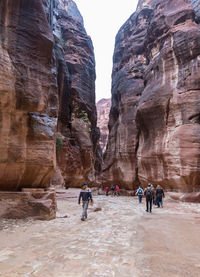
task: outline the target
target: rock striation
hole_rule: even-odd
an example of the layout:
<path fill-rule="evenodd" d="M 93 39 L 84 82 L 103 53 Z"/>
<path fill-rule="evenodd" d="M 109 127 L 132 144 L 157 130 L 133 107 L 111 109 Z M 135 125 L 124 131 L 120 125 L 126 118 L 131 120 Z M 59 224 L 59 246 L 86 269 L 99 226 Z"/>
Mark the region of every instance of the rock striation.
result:
<path fill-rule="evenodd" d="M 57 75 L 59 99 L 58 125 L 56 137 L 57 143 L 57 158 L 58 164 L 61 169 L 64 181 L 66 187 L 79 187 L 85 180 L 92 184 L 96 182 L 96 174 L 101 170 L 101 152 L 99 144 L 99 139 L 100 133 L 97 127 L 97 114 L 95 102 L 95 63 L 93 46 L 90 38 L 85 31 L 82 17 L 73 1 L 60 0 L 56 5 L 54 15 L 55 19 L 54 30 L 55 39 L 56 43 L 55 48 L 57 59 Z"/>
<path fill-rule="evenodd" d="M 111 104 L 111 99 L 102 99 L 97 102 L 97 126 L 99 127 L 100 131 L 100 138 L 99 142 L 103 153 L 105 152 L 108 138 L 108 126 L 109 116 Z"/>
<path fill-rule="evenodd" d="M 137 10 L 120 29 L 117 35 L 113 61 L 112 86 L 112 103 L 109 124 L 109 137 L 107 150 L 105 154 L 104 165 L 102 175 L 102 180 L 120 184 L 125 188 L 132 189 L 140 182 L 144 185 L 148 182 L 161 185 L 165 188 L 183 191 L 194 191 L 200 189 L 199 181 L 200 175 L 200 99 L 199 95 L 200 89 L 200 31 L 197 18 L 199 1 L 190 1 L 178 0 L 174 1 L 164 0 L 141 0 L 138 4 Z"/>
<path fill-rule="evenodd" d="M 56 112 L 58 108 L 58 104 L 56 90 L 56 75 L 52 73 L 53 35 L 43 9 L 42 1 L 1 1 L 0 6 L 0 31 L 1 35 L 0 48 L 0 143 L 1 147 L 0 164 L 0 190 L 18 190 L 24 187 L 47 187 L 56 162 L 55 155 L 54 130 L 56 126 Z"/>
<path fill-rule="evenodd" d="M 100 170 L 101 156 L 98 142 L 99 136 L 99 130 L 96 125 L 97 121 L 97 114 L 95 104 L 95 63 L 92 43 L 85 31 L 82 18 L 74 2 L 70 0 L 36 0 L 32 1 L 14 0 L 0 1 L 0 143 L 1 147 L 0 164 L 0 190 L 5 192 L 5 199 L 9 199 L 7 192 L 16 192 L 14 196 L 20 199 L 15 203 L 21 203 L 20 197 L 26 200 L 27 208 L 30 204 L 29 196 L 20 196 L 20 191 L 26 188 L 34 191 L 30 195 L 35 195 L 35 188 L 44 190 L 43 195 L 35 197 L 34 206 L 37 211 L 41 210 L 41 201 L 45 200 L 45 193 L 49 195 L 48 187 L 57 165 L 57 175 L 53 180 L 57 185 L 59 180 L 66 185 L 80 185 L 84 181 L 95 182 L 96 171 Z M 45 205 L 47 216 L 52 219 L 52 208 L 55 201 L 55 192 L 52 204 Z M 36 198 L 40 199 L 37 207 Z M 2 201 L 3 197 L 2 192 L 0 196 Z M 30 215 L 35 213 L 30 210 Z M 60 177 L 60 168 L 62 173 Z"/>

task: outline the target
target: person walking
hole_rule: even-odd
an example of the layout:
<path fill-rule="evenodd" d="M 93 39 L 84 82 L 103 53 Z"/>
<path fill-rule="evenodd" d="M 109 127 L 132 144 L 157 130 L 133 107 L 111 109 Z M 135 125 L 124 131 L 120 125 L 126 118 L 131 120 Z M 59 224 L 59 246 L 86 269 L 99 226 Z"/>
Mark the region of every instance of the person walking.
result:
<path fill-rule="evenodd" d="M 155 206 L 156 204 L 155 193 L 155 189 L 153 185 L 154 184 L 150 184 L 151 189 L 154 193 L 153 194 L 152 202 Z"/>
<path fill-rule="evenodd" d="M 120 195 L 119 192 L 120 190 L 118 185 L 116 185 L 114 195 L 119 196 Z"/>
<path fill-rule="evenodd" d="M 140 203 L 142 203 L 142 197 L 144 194 L 144 192 L 141 186 L 140 185 L 136 192 L 136 194 L 138 197 L 139 204 Z"/>
<path fill-rule="evenodd" d="M 151 184 L 148 184 L 148 186 L 145 190 L 144 193 L 146 197 L 146 212 L 150 212 L 151 214 L 152 210 L 152 203 L 154 196 L 154 192 L 152 188 L 151 189 Z"/>
<path fill-rule="evenodd" d="M 78 203 L 79 205 L 82 199 L 82 204 L 83 210 L 82 214 L 81 219 L 83 222 L 86 218 L 87 220 L 87 211 L 89 203 L 89 201 L 93 202 L 91 190 L 88 188 L 87 183 L 84 183 L 82 187 L 82 191 L 81 189 L 79 196 Z"/>
<path fill-rule="evenodd" d="M 156 203 L 158 208 L 160 208 L 160 205 L 163 209 L 163 197 L 165 197 L 164 192 L 161 186 L 159 184 L 156 189 Z"/>
<path fill-rule="evenodd" d="M 114 195 L 115 187 L 116 186 L 112 185 L 110 191 L 111 189 L 111 195 L 113 196 Z"/>
<path fill-rule="evenodd" d="M 109 186 L 108 185 L 105 189 L 106 193 L 106 195 L 107 197 L 110 190 Z"/>

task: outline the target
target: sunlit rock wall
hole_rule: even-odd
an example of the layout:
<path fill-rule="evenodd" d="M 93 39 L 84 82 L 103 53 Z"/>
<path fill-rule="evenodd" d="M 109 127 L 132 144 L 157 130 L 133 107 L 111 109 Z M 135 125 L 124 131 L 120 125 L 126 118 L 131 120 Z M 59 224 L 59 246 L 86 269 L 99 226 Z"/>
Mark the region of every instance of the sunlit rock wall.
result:
<path fill-rule="evenodd" d="M 108 146 L 105 156 L 102 178 L 103 182 L 117 183 L 126 188 L 134 188 L 140 181 L 143 185 L 150 181 L 155 184 L 160 184 L 165 188 L 186 191 L 199 190 L 200 186 L 199 180 L 200 174 L 200 95 L 200 31 L 193 6 L 190 1 L 177 0 L 173 1 L 165 0 L 157 1 L 139 1 L 137 10 L 122 27 L 117 35 L 113 62 L 112 101 L 111 114 L 109 124 L 109 139 Z"/>
<path fill-rule="evenodd" d="M 56 75 L 52 73 L 52 67 L 53 35 L 43 8 L 42 1 L 31 1 L 9 0 L 0 2 L 0 145 L 1 149 L 0 162 L 0 190 L 15 190 L 24 187 L 44 187 L 49 186 L 49 180 L 54 170 L 55 162 L 55 145 L 53 136 L 56 123 L 57 102 Z"/>
<path fill-rule="evenodd" d="M 23 187 L 48 187 L 56 165 L 56 139 L 58 138 L 57 160 L 62 169 L 62 173 L 66 182 L 69 186 L 74 184 L 79 185 L 84 181 L 89 180 L 95 183 L 95 169 L 100 170 L 100 157 L 98 145 L 99 131 L 96 125 L 97 119 L 95 103 L 95 64 L 93 48 L 91 40 L 87 35 L 83 24 L 83 20 L 74 2 L 70 0 L 36 0 L 32 1 L 10 0 L 0 2 L 0 31 L 1 35 L 0 48 L 1 61 L 0 68 L 0 116 L 1 120 L 0 129 L 1 154 L 0 159 L 0 190 L 17 190 Z"/>
<path fill-rule="evenodd" d="M 3 207 L 1 217 L 12 217 L 12 212 L 6 213 L 13 196 L 18 197 L 13 205 L 14 209 L 19 204 L 18 218 L 22 217 L 35 216 L 39 213 L 39 218 L 51 219 L 55 217 L 56 208 L 55 199 L 55 191 L 46 191 L 50 184 L 73 186 L 80 186 L 85 180 L 95 185 L 96 173 L 101 169 L 101 154 L 98 142 L 99 138 L 99 130 L 97 126 L 97 116 L 95 102 L 95 63 L 92 43 L 85 31 L 82 18 L 74 2 L 70 0 L 35 0 L 31 1 L 19 0 L 0 1 L 0 145 L 1 149 L 0 162 L 0 191 L 18 191 L 18 193 L 0 193 Z M 56 159 L 57 164 L 56 176 L 51 180 L 56 168 Z M 26 200 L 22 208 L 23 196 Z M 33 209 L 28 209 L 31 204 Z"/>

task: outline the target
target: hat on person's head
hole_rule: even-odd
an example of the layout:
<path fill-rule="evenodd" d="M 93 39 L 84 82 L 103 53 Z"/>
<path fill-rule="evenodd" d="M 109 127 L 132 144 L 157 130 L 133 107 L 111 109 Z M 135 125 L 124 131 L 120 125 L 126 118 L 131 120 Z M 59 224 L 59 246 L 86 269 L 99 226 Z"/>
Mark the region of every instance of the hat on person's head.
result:
<path fill-rule="evenodd" d="M 87 183 L 84 183 L 82 186 L 82 188 L 85 187 L 87 187 Z"/>

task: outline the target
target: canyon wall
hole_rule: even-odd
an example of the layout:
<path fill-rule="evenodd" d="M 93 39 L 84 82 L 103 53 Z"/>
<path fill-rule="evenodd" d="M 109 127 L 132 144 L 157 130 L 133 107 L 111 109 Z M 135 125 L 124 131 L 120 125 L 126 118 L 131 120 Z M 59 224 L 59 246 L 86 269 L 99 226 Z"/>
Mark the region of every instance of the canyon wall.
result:
<path fill-rule="evenodd" d="M 0 191 L 23 191 L 23 195 L 28 193 L 27 201 L 31 206 L 38 193 L 45 202 L 47 209 L 55 209 L 55 198 L 51 203 L 48 191 L 46 196 L 41 192 L 49 187 L 51 178 L 55 171 L 57 154 L 57 162 L 60 167 L 66 185 L 80 186 L 83 181 L 95 182 L 96 169 L 100 171 L 101 155 L 98 143 L 99 135 L 99 130 L 96 126 L 97 118 L 95 103 L 95 65 L 92 41 L 87 35 L 83 25 L 83 20 L 74 2 L 70 0 L 36 0 L 32 1 L 16 0 L 0 1 L 0 132 L 1 153 L 0 158 Z M 1 199 L 4 203 L 4 211 L 9 198 L 7 192 L 4 200 L 1 192 Z M 10 193 L 11 198 L 18 193 Z M 56 215 L 51 213 L 51 218 Z"/>
<path fill-rule="evenodd" d="M 100 138 L 99 142 L 103 153 L 105 152 L 108 138 L 108 126 L 109 116 L 111 104 L 111 99 L 102 99 L 97 102 L 97 126 L 99 127 L 100 131 Z"/>
<path fill-rule="evenodd" d="M 58 164 L 61 169 L 62 174 L 64 178 L 65 187 L 79 187 L 84 181 L 88 181 L 91 185 L 96 182 L 96 174 L 101 168 L 101 152 L 99 144 L 99 139 L 100 133 L 97 127 L 97 115 L 95 103 L 95 63 L 93 46 L 90 38 L 85 31 L 82 18 L 76 6 L 73 1 L 68 1 L 60 0 L 55 9 L 54 15 L 55 19 L 54 32 L 56 42 L 56 46 L 58 81 L 59 102 L 58 125 L 56 138 L 57 142 L 57 148 Z"/>
<path fill-rule="evenodd" d="M 56 159 L 55 154 L 54 131 L 56 124 L 56 118 L 58 106 L 58 102 L 56 82 L 56 75 L 52 73 L 52 57 L 54 42 L 53 35 L 44 12 L 42 1 L 1 1 L 0 6 L 0 31 L 1 35 L 0 48 L 0 58 L 1 62 L 0 66 L 0 143 L 1 147 L 0 164 L 0 190 L 18 190 L 24 187 L 39 187 L 41 188 L 49 186 L 49 180 L 54 170 Z"/>
<path fill-rule="evenodd" d="M 120 29 L 116 37 L 116 42 L 113 60 L 112 87 L 112 103 L 109 124 L 109 138 L 107 150 L 105 154 L 102 178 L 103 182 L 117 183 L 126 188 L 134 188 L 141 182 L 144 186 L 149 182 L 156 184 L 161 184 L 164 188 L 185 191 L 194 191 L 200 189 L 200 98 L 200 31 L 198 23 L 198 14 L 194 14 L 198 9 L 199 1 L 179 0 L 174 1 L 164 0 L 147 1 L 141 0 L 138 4 L 137 10 Z"/>

